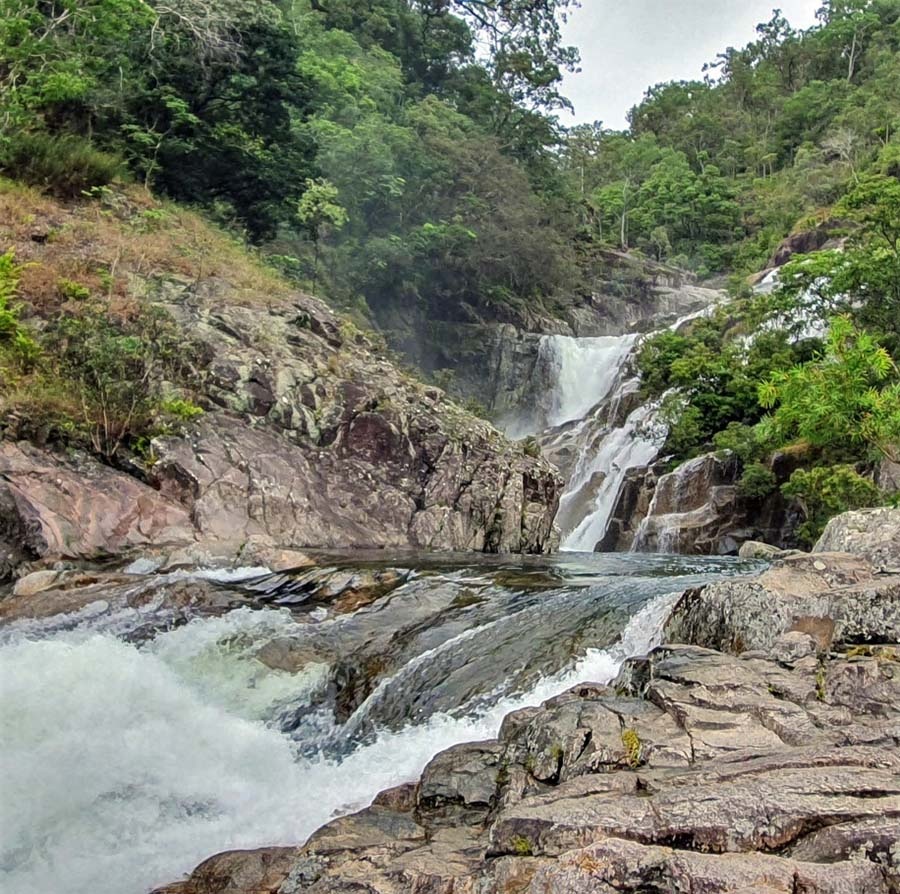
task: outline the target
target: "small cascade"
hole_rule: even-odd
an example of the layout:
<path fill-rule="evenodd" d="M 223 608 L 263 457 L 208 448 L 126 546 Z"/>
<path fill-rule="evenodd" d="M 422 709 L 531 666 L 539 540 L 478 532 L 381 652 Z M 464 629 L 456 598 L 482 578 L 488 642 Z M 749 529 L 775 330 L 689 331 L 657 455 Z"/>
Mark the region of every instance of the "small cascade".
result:
<path fill-rule="evenodd" d="M 628 472 L 633 469 L 647 466 L 655 460 L 665 440 L 668 430 L 658 417 L 659 402 L 650 402 L 639 406 L 631 412 L 623 424 L 610 430 L 600 443 L 597 452 L 583 454 L 560 502 L 560 517 L 565 521 L 567 529 L 561 543 L 562 549 L 578 551 L 592 551 L 604 535 Z M 582 520 L 569 529 L 573 521 L 580 516 Z"/>
<path fill-rule="evenodd" d="M 378 791 L 415 779 L 434 754 L 457 743 L 495 737 L 507 713 L 540 703 L 582 681 L 611 682 L 625 657 L 644 653 L 659 641 L 661 627 L 678 593 L 721 576 L 744 573 L 742 564 L 729 560 L 622 555 L 523 559 L 510 567 L 483 556 L 459 568 L 436 570 L 424 565 L 389 596 L 352 614 L 318 620 L 283 609 L 242 607 L 219 617 L 198 617 L 140 643 L 129 642 L 90 615 L 63 630 L 48 618 L 0 643 L 0 829 L 0 888 L 6 894 L 139 894 L 178 877 L 210 854 L 224 850 L 299 843 L 330 818 L 366 806 Z M 333 691 L 350 687 L 346 666 L 371 675 L 367 696 L 345 720 L 332 701 Z"/>

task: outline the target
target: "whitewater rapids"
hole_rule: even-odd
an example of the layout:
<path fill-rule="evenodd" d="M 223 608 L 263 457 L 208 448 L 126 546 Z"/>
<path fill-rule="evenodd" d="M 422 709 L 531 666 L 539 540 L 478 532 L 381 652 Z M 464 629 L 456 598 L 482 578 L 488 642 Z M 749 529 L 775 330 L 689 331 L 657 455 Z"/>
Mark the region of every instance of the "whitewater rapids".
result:
<path fill-rule="evenodd" d="M 456 743 L 493 737 L 507 712 L 542 701 L 582 681 L 611 681 L 626 656 L 645 652 L 656 643 L 676 589 L 702 578 L 699 568 L 683 570 L 681 578 L 627 578 L 646 591 L 617 640 L 607 648 L 579 647 L 558 671 L 544 674 L 526 691 L 482 693 L 473 710 L 440 711 L 413 725 L 378 729 L 376 736 L 338 756 L 298 742 L 277 725 L 285 707 L 311 703 L 328 683 L 328 665 L 312 661 L 296 674 L 270 669 L 254 658 L 253 643 L 293 634 L 299 625 L 286 609 L 239 609 L 219 618 L 197 619 L 138 646 L 93 628 L 90 618 L 71 630 L 36 639 L 36 629 L 13 638 L 0 648 L 0 768 L 2 772 L 0 887 L 6 894 L 145 894 L 154 886 L 176 880 L 210 854 L 234 848 L 297 844 L 334 816 L 366 806 L 378 791 L 416 778 L 434 754 Z M 482 649 L 495 637 L 486 624 L 480 641 L 468 630 L 442 643 L 441 650 Z M 415 658 L 373 692 L 393 685 L 411 687 Z M 332 717 L 322 735 L 333 737 L 341 730 Z M 543 623 L 553 624 L 553 605 L 549 602 Z M 571 599 L 571 589 L 556 590 Z"/>

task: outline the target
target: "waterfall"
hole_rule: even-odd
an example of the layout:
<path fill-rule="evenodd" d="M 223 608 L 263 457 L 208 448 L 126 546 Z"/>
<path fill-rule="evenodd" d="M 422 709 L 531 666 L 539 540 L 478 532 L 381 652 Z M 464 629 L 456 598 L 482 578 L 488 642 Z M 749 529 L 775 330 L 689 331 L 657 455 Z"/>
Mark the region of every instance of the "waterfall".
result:
<path fill-rule="evenodd" d="M 648 465 L 655 460 L 666 438 L 668 428 L 657 419 L 659 407 L 657 401 L 638 406 L 628 417 L 623 425 L 613 429 L 603 438 L 597 451 L 583 453 L 560 501 L 560 514 L 565 516 L 570 506 L 581 498 L 586 504 L 581 521 L 563 535 L 562 549 L 577 551 L 592 551 L 605 533 L 626 477 L 630 470 Z M 593 494 L 584 499 L 584 489 L 589 486 L 599 475 L 599 483 Z"/>
<path fill-rule="evenodd" d="M 542 336 L 539 348 L 539 362 L 549 381 L 553 382 L 546 421 L 547 427 L 554 427 L 585 417 L 589 410 L 605 398 L 615 386 L 619 374 L 637 339 L 636 334 L 621 336 L 578 338 L 560 335 Z"/>
<path fill-rule="evenodd" d="M 537 388 L 548 382 L 547 393 L 535 399 L 543 410 L 531 415 L 546 427 L 538 437 L 544 453 L 559 466 L 567 480 L 556 519 L 562 533 L 561 549 L 573 551 L 593 551 L 604 536 L 630 471 L 651 465 L 656 459 L 669 431 L 660 416 L 660 400 L 638 404 L 639 380 L 633 373 L 634 359 L 643 337 L 636 332 L 618 336 L 593 337 L 543 336 L 539 344 Z M 718 292 L 710 303 L 678 318 L 668 328 L 674 331 L 691 321 L 710 313 L 721 296 Z M 534 429 L 524 433 L 519 427 L 514 436 L 534 433 Z"/>

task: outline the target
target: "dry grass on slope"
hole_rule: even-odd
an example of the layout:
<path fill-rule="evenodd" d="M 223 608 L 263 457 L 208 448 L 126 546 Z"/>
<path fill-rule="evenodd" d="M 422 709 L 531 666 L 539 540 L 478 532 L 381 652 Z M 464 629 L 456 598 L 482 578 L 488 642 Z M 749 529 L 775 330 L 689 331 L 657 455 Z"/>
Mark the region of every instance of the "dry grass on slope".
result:
<path fill-rule="evenodd" d="M 33 189 L 0 177 L 0 253 L 13 249 L 17 263 L 23 265 L 19 294 L 27 313 L 49 318 L 86 295 L 108 300 L 111 312 L 127 313 L 131 301 L 129 277 L 175 276 L 197 280 L 216 278 L 226 284 L 233 303 L 276 303 L 288 299 L 292 288 L 275 273 L 267 269 L 243 244 L 219 230 L 195 212 L 156 199 L 144 190 L 133 186 L 100 190 L 95 197 L 67 204 L 48 197 Z"/>

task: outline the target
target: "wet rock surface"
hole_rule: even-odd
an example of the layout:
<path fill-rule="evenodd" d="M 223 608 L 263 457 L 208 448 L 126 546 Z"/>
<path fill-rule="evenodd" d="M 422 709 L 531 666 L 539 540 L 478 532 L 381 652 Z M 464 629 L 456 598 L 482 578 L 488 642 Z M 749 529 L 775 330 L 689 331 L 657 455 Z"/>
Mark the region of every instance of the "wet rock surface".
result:
<path fill-rule="evenodd" d="M 280 894 L 433 892 L 439 894 L 568 894 L 575 892 L 666 894 L 679 891 L 707 894 L 895 894 L 900 888 L 900 631 L 897 621 L 899 576 L 877 574 L 864 556 L 825 552 L 781 558 L 758 577 L 716 582 L 685 596 L 668 622 L 668 635 L 710 641 L 732 653 L 672 642 L 626 662 L 611 685 L 583 683 L 546 702 L 508 714 L 496 739 L 454 746 L 434 757 L 417 783 L 384 792 L 371 807 L 323 826 L 281 866 Z"/>
<path fill-rule="evenodd" d="M 497 740 L 457 746 L 434 757 L 418 784 L 383 793 L 370 808 L 327 824 L 281 865 L 280 894 L 347 892 L 530 892 L 736 892 L 763 891 L 818 894 L 894 892 L 900 879 L 900 666 L 893 657 L 858 654 L 806 655 L 789 664 L 753 654 L 740 658 L 692 646 L 670 645 L 627 663 L 613 686 L 582 685 L 540 706 L 508 716 Z M 253 887 L 185 888 L 176 891 L 256 891 Z"/>

